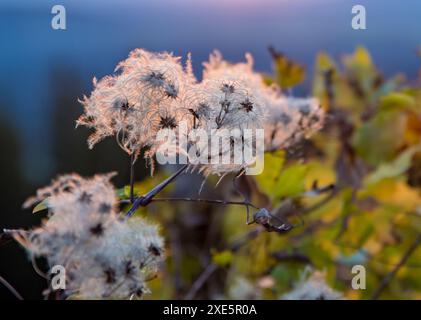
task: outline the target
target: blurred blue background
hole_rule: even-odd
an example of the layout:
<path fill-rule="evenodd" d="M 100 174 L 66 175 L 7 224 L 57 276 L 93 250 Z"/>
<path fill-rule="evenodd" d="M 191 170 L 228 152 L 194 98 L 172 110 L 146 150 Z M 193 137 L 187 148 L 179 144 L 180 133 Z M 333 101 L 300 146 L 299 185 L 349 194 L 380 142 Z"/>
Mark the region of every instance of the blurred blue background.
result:
<path fill-rule="evenodd" d="M 376 62 L 387 76 L 402 71 L 410 78 L 416 77 L 419 62 L 415 52 L 421 41 L 421 1 L 376 0 L 364 1 L 338 0 L 177 0 L 66 0 L 62 1 L 32 0 L 1 0 L 0 5 L 0 95 L 1 115 L 17 131 L 21 154 L 19 161 L 24 178 L 34 183 L 39 183 L 56 172 L 56 164 L 51 154 L 52 113 L 59 112 L 66 106 L 57 104 L 57 91 L 64 92 L 66 86 L 71 86 L 77 115 L 81 110 L 76 101 L 84 94 L 90 93 L 92 76 L 101 77 L 112 72 L 116 64 L 127 56 L 130 50 L 141 47 L 151 50 L 166 50 L 185 56 L 188 51 L 192 53 L 196 73 L 200 77 L 201 64 L 213 49 L 217 48 L 230 60 L 241 60 L 246 52 L 251 52 L 255 57 L 257 70 L 270 71 L 270 58 L 267 51 L 268 45 L 272 45 L 306 66 L 310 72 L 317 52 L 323 49 L 335 57 L 351 51 L 359 44 L 366 46 L 372 54 Z M 364 4 L 367 10 L 367 30 L 357 32 L 351 28 L 351 7 L 356 4 Z M 67 31 L 53 30 L 51 26 L 51 7 L 56 4 L 64 5 L 67 11 Z M 308 82 L 295 93 L 302 95 L 308 94 Z"/>

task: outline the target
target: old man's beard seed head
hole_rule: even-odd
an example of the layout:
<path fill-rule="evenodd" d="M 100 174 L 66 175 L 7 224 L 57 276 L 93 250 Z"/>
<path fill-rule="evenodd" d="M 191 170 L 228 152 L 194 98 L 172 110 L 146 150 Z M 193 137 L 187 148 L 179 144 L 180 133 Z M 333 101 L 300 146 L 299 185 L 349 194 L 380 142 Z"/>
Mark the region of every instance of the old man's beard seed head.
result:
<path fill-rule="evenodd" d="M 157 272 L 158 266 L 163 257 L 163 240 L 159 235 L 156 227 L 139 218 L 133 218 L 129 220 L 123 220 L 120 215 L 115 191 L 109 180 L 115 174 L 97 175 L 91 178 L 83 178 L 76 174 L 61 176 L 52 182 L 50 186 L 40 189 L 35 197 L 28 199 L 24 206 L 30 206 L 40 201 L 44 201 L 49 210 L 49 216 L 40 227 L 23 234 L 19 233 L 14 236 L 27 250 L 32 257 L 45 257 L 50 267 L 58 265 L 64 267 L 66 274 L 66 281 L 65 296 L 86 299 L 94 299 L 109 298 L 126 299 L 132 297 L 139 297 L 148 292 L 146 283 Z"/>
<path fill-rule="evenodd" d="M 268 87 L 265 83 L 262 75 L 253 70 L 253 59 L 250 54 L 246 54 L 246 62 L 233 64 L 224 60 L 219 52 L 215 51 L 204 65 L 203 80 L 199 82 L 194 77 L 189 56 L 185 68 L 181 64 L 181 58 L 168 53 L 152 53 L 142 49 L 136 49 L 123 61 L 116 68 L 117 73 L 94 82 L 95 87 L 89 98 L 85 96 L 82 101 L 85 111 L 76 124 L 94 128 L 94 133 L 88 138 L 90 148 L 107 136 L 114 136 L 122 149 L 136 157 L 142 152 L 151 164 L 162 146 L 162 141 L 156 138 L 160 130 L 174 131 L 176 147 L 171 150 L 177 154 L 188 154 L 187 150 L 179 143 L 184 137 L 176 136 L 182 121 L 187 130 L 200 129 L 211 135 L 217 130 L 264 130 L 264 142 L 262 146 L 258 146 L 243 135 L 235 136 L 230 144 L 223 147 L 218 151 L 221 155 L 227 152 L 233 154 L 237 145 L 242 144 L 241 148 L 250 147 L 252 154 L 256 154 L 256 148 L 271 151 L 290 147 L 300 140 L 308 137 L 323 126 L 324 114 L 316 99 L 286 97 L 277 86 Z M 191 167 L 207 174 L 223 175 L 232 172 L 238 172 L 255 164 L 245 162 L 239 163 L 224 163 L 191 163 Z M 208 150 L 208 159 L 213 156 Z"/>

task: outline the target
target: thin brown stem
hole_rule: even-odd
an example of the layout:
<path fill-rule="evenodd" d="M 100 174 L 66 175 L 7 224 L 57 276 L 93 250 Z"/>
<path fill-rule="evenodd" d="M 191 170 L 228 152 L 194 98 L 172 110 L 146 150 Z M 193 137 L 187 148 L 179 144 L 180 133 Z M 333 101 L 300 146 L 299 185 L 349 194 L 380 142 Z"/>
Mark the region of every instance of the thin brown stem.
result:
<path fill-rule="evenodd" d="M 133 203 L 134 201 L 134 179 L 135 181 L 134 172 L 134 163 L 135 157 L 133 152 L 130 156 L 130 202 Z"/>
<path fill-rule="evenodd" d="M 222 200 L 212 199 L 192 198 L 186 197 L 184 198 L 155 198 L 150 201 L 155 202 L 170 202 L 174 201 L 185 202 L 198 202 L 214 204 L 225 205 L 240 205 L 254 207 L 252 208 L 258 209 L 256 206 L 251 203 L 244 201 L 228 201 Z"/>
<path fill-rule="evenodd" d="M 217 270 L 219 266 L 214 263 L 210 263 L 199 276 L 195 281 L 190 289 L 186 295 L 184 299 L 187 300 L 192 300 L 196 296 L 198 292 L 203 286 L 213 273 Z M 264 231 L 265 229 L 259 226 L 248 232 L 241 237 L 237 240 L 231 243 L 228 249 L 234 253 L 236 252 L 243 246 L 251 240 L 257 237 L 260 233 Z"/>
<path fill-rule="evenodd" d="M 148 205 L 157 194 L 162 191 L 165 187 L 171 183 L 188 168 L 188 164 L 185 164 L 177 171 L 165 180 L 163 181 L 152 189 L 147 193 L 146 194 L 135 199 L 132 206 L 129 210 L 126 215 L 126 219 L 131 217 L 136 211 L 139 207 L 143 207 Z"/>
<path fill-rule="evenodd" d="M 184 300 L 189 300 L 193 299 L 209 278 L 218 268 L 218 265 L 211 263 L 204 270 L 196 280 L 186 295 Z M 259 226 L 243 235 L 242 237 L 232 243 L 227 249 L 235 253 L 236 252 L 249 241 L 257 237 L 257 236 L 268 228 L 263 225 L 259 225 Z M 314 209 L 315 210 L 321 207 L 331 200 L 337 193 L 337 188 L 330 188 L 323 191 L 324 192 L 331 191 L 331 193 L 321 201 L 303 212 L 308 213 Z M 228 204 L 233 204 L 231 203 L 222 201 L 217 203 Z M 245 204 L 245 202 L 237 202 L 236 204 Z M 219 200 L 211 200 L 212 202 Z"/>
<path fill-rule="evenodd" d="M 5 245 L 13 240 L 13 238 L 11 234 L 5 232 L 0 234 L 0 246 L 1 246 Z"/>
<path fill-rule="evenodd" d="M 214 263 L 210 263 L 205 269 L 196 280 L 193 284 L 189 291 L 186 295 L 184 299 L 185 300 L 191 300 L 195 297 L 197 293 L 203 286 L 212 274 L 218 269 L 218 265 Z"/>
<path fill-rule="evenodd" d="M 302 210 L 301 214 L 306 214 L 310 212 L 312 212 L 322 207 L 332 200 L 337 194 L 338 194 L 339 190 L 338 188 L 333 188 L 332 190 L 331 188 L 329 195 L 328 195 L 324 198 L 318 202 L 313 205 Z"/>
<path fill-rule="evenodd" d="M 421 243 L 421 233 L 419 233 L 415 239 L 403 256 L 399 262 L 393 269 L 393 270 L 384 277 L 379 286 L 375 291 L 372 296 L 372 300 L 377 300 L 380 296 L 381 294 L 388 285 L 390 283 L 397 273 L 405 264 L 418 247 Z"/>
<path fill-rule="evenodd" d="M 22 297 L 14 287 L 2 277 L 0 275 L 0 283 L 4 285 L 18 300 L 23 300 L 23 298 Z"/>

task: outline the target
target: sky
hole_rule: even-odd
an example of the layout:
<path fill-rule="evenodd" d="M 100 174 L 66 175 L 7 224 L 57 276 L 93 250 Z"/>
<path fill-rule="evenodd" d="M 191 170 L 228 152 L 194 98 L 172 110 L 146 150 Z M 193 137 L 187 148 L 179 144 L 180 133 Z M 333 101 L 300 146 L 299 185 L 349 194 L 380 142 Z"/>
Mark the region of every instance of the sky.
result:
<path fill-rule="evenodd" d="M 350 0 L 143 0 L 64 0 L 60 1 L 42 0 L 0 0 L 0 116 L 7 117 L 20 132 L 26 155 L 21 162 L 28 179 L 35 180 L 52 170 L 53 165 L 49 160 L 49 123 L 48 110 L 61 107 L 52 105 L 54 92 L 51 83 L 51 73 L 56 69 L 70 70 L 82 80 L 84 90 L 75 100 L 90 92 L 92 78 L 112 73 L 116 64 L 127 56 L 130 50 L 139 47 L 155 51 L 170 51 L 185 57 L 188 52 L 192 53 L 195 72 L 200 77 L 201 64 L 213 49 L 219 49 L 228 60 L 237 61 L 243 59 L 245 52 L 254 54 L 256 69 L 269 73 L 271 66 L 267 46 L 272 45 L 306 66 L 311 73 L 315 55 L 323 49 L 336 58 L 355 49 L 359 45 L 364 45 L 369 49 L 378 66 L 389 76 L 402 71 L 410 78 L 415 78 L 419 67 L 419 57 L 414 53 L 421 42 L 421 1 L 375 0 L 356 1 Z M 367 30 L 356 31 L 351 28 L 351 7 L 356 4 L 364 4 L 367 10 Z M 51 7 L 56 4 L 65 5 L 67 17 L 67 30 L 53 30 L 51 26 Z M 295 93 L 301 95 L 311 94 L 305 86 Z"/>

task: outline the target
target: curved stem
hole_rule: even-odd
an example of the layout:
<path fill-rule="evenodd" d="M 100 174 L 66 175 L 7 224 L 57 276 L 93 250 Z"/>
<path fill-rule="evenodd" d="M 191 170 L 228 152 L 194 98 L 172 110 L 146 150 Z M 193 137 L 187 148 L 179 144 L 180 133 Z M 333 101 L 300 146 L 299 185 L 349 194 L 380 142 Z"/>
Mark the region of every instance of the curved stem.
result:
<path fill-rule="evenodd" d="M 184 298 L 184 300 L 191 300 L 195 297 L 197 293 L 203 286 L 211 275 L 218 269 L 218 265 L 214 264 L 216 263 L 210 263 L 205 269 L 196 280 L 193 284 L 189 291 Z"/>
<path fill-rule="evenodd" d="M 404 266 L 404 265 L 421 243 L 421 233 L 419 233 L 416 238 L 412 243 L 399 262 L 393 269 L 391 272 L 386 275 L 386 276 L 381 282 L 379 286 L 375 291 L 372 296 L 372 300 L 377 300 L 380 296 L 383 291 L 394 277 L 400 269 L 400 268 Z"/>
<path fill-rule="evenodd" d="M 186 295 L 184 299 L 187 300 L 191 300 L 195 297 L 197 293 L 203 286 L 212 274 L 217 270 L 219 266 L 214 263 L 210 263 L 199 276 L 194 283 Z M 235 253 L 243 246 L 251 240 L 257 237 L 265 229 L 259 226 L 249 231 L 242 236 L 238 239 L 234 241 L 229 245 L 228 250 L 229 250 Z"/>
<path fill-rule="evenodd" d="M 127 219 L 131 217 L 139 207 L 143 207 L 148 205 L 156 195 L 164 189 L 167 185 L 171 183 L 188 168 L 188 164 L 185 164 L 177 171 L 165 180 L 163 181 L 152 189 L 147 193 L 146 194 L 135 199 L 132 206 L 127 213 L 125 218 Z"/>
<path fill-rule="evenodd" d="M 0 283 L 4 285 L 17 299 L 22 300 L 24 299 L 22 297 L 13 286 L 2 277 L 0 275 Z"/>
<path fill-rule="evenodd" d="M 134 201 L 134 161 L 135 157 L 133 152 L 130 156 L 130 202 L 133 203 Z"/>

